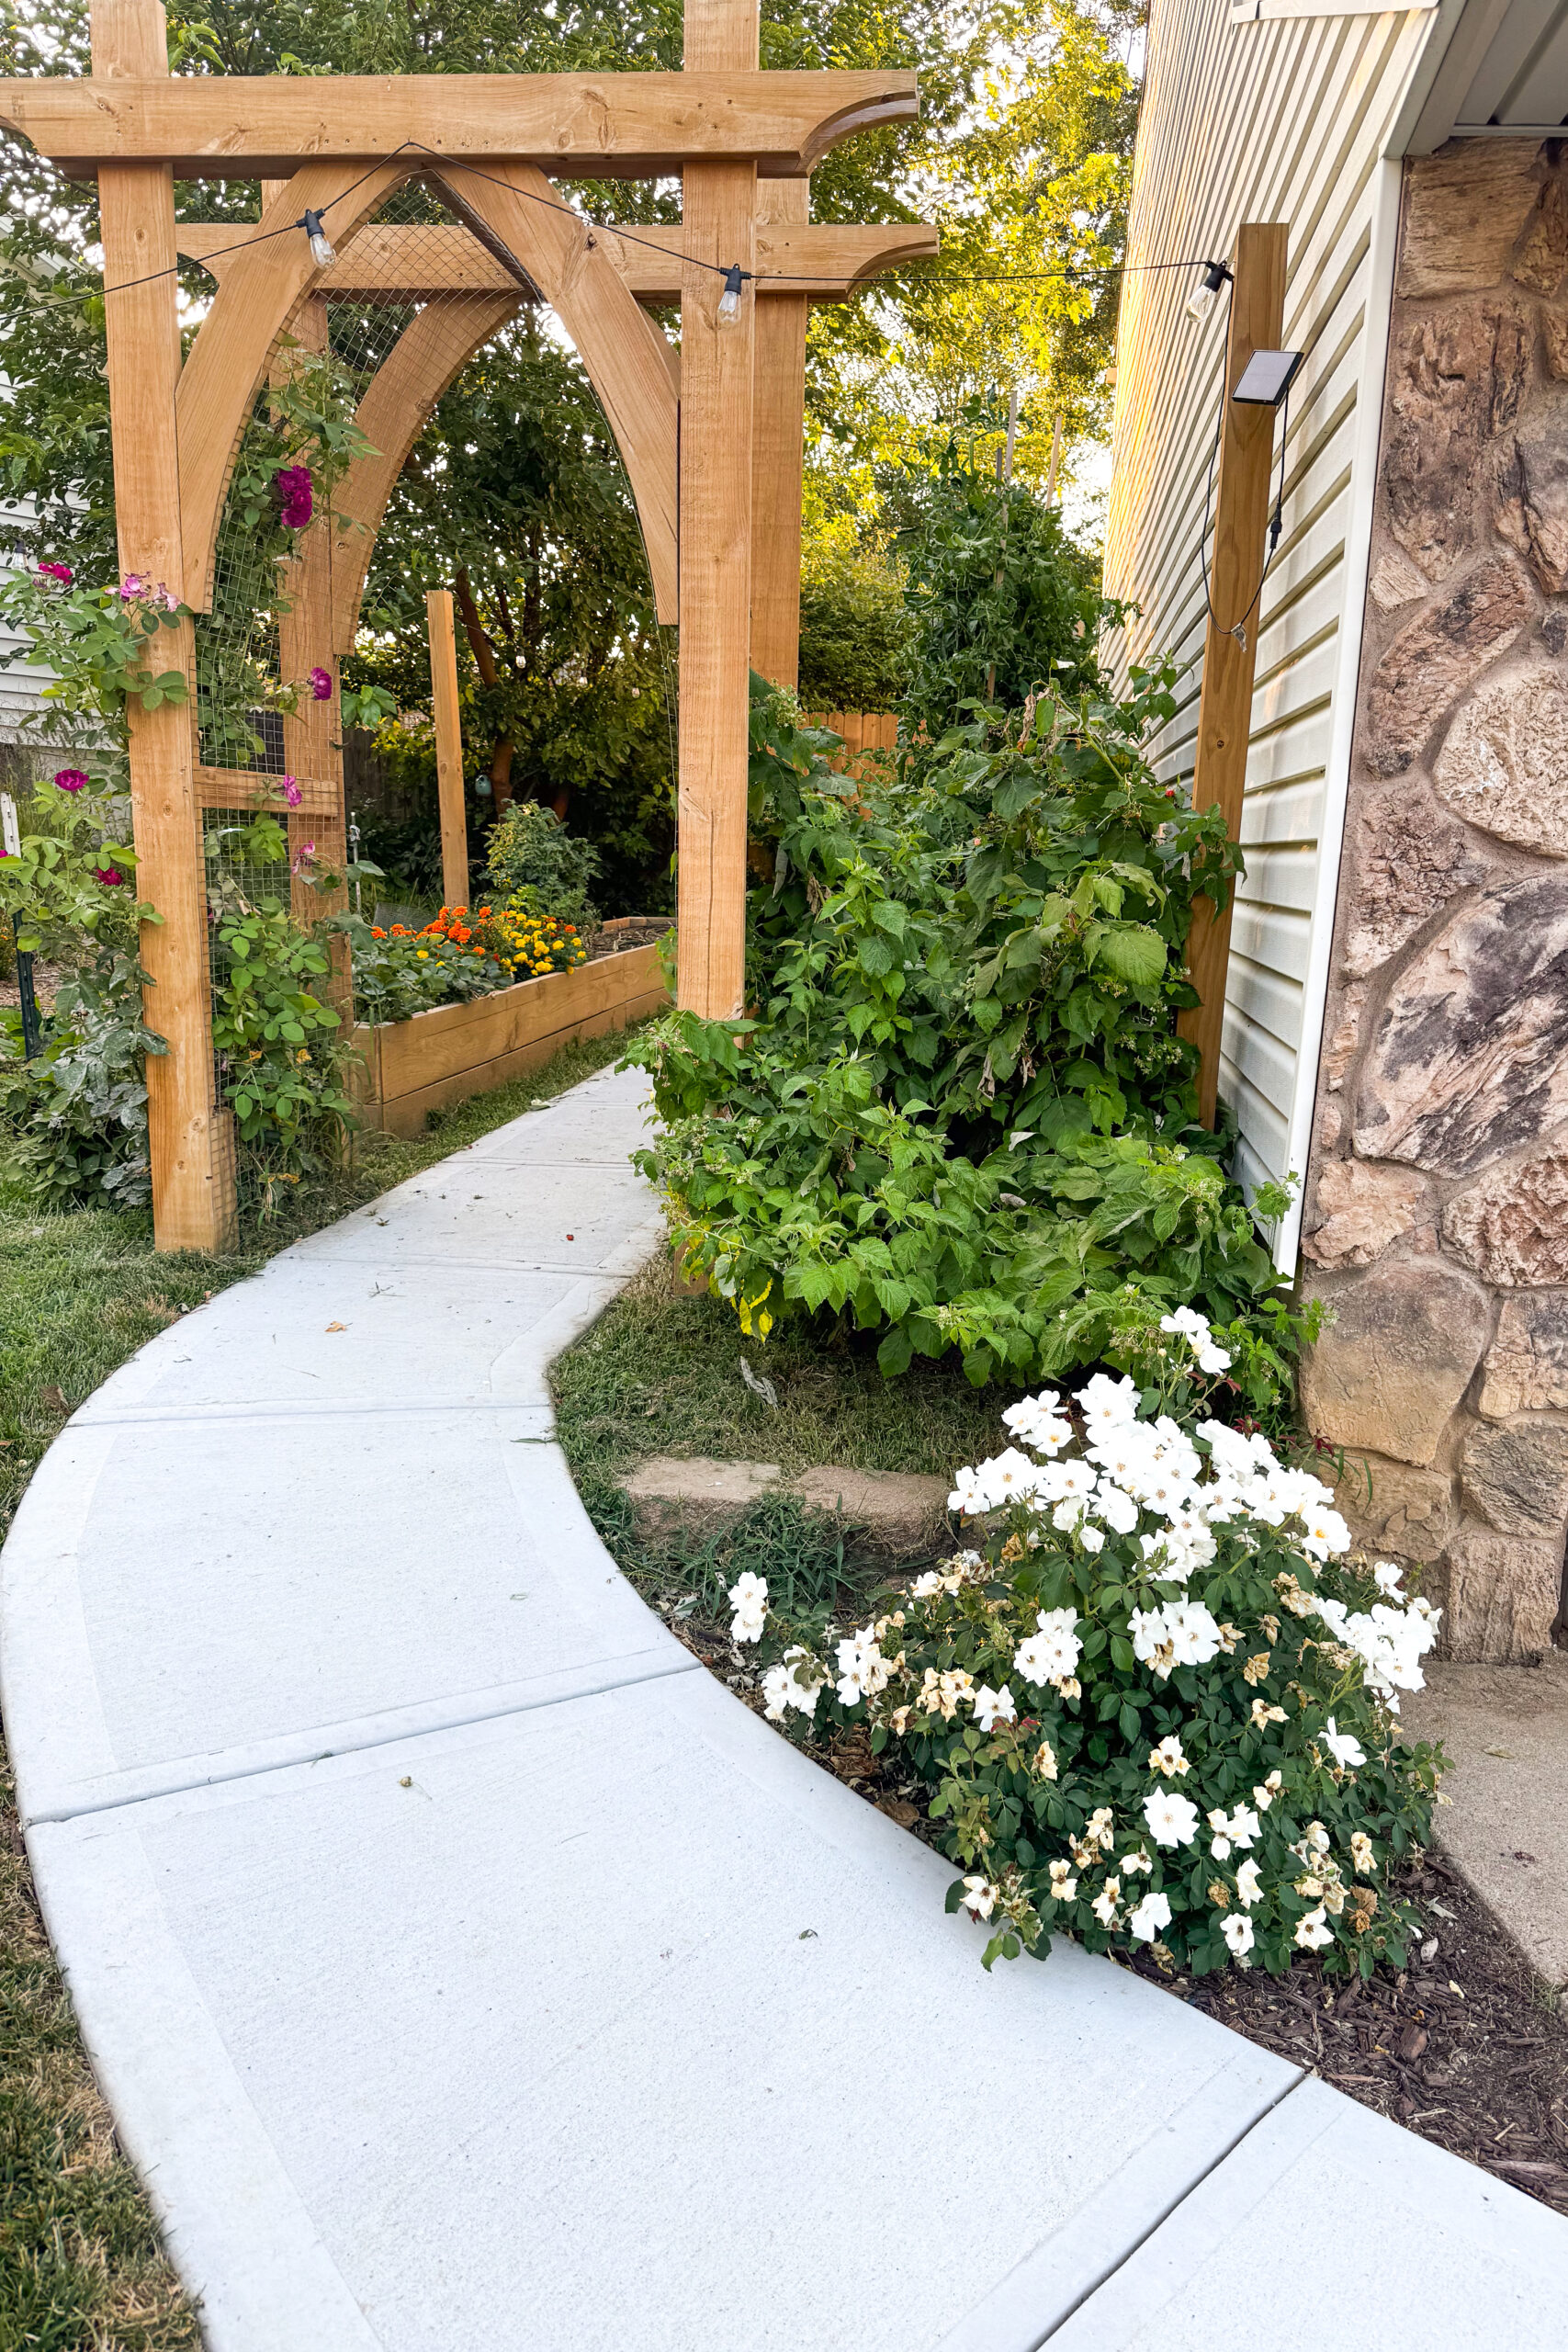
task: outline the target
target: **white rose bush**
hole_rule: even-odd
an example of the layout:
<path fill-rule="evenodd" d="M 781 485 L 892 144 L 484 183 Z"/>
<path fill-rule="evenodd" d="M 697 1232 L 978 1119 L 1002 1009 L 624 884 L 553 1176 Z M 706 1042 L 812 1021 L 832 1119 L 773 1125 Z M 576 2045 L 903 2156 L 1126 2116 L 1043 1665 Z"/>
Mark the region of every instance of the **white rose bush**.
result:
<path fill-rule="evenodd" d="M 1438 1635 L 1438 1611 L 1404 1591 L 1398 1568 L 1351 1557 L 1349 1532 L 1320 1479 L 1280 1462 L 1266 1438 L 1208 1417 L 1208 1396 L 1228 1363 L 1201 1316 L 1181 1308 L 1164 1317 L 1147 1384 L 1098 1374 L 1067 1403 L 1049 1389 L 1008 1408 L 1006 1450 L 957 1476 L 949 1507 L 974 1523 L 976 1544 L 897 1595 L 862 1628 L 792 1625 L 769 1608 L 765 1578 L 744 1577 L 732 1594 L 732 1638 L 759 1656 L 766 1715 L 798 1739 L 859 1725 L 925 1785 L 942 1848 L 963 1871 L 947 1899 L 992 1928 L 983 1962 L 1048 1952 L 1056 1931 L 1095 1951 L 1150 1949 L 1162 1966 L 1286 1969 L 1304 1951 L 1336 1974 L 1404 1965 L 1416 1915 L 1391 1882 L 1427 1841 L 1442 1754 L 1398 1741 L 1399 1691 L 1422 1687 L 1421 1660 Z"/>

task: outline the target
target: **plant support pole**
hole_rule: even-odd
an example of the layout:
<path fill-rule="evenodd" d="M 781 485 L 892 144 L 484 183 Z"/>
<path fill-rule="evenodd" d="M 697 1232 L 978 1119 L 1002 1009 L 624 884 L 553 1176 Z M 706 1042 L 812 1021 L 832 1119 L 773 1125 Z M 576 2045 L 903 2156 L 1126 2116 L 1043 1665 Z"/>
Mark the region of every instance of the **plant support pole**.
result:
<path fill-rule="evenodd" d="M 427 621 L 436 752 L 444 899 L 448 907 L 467 906 L 469 888 L 467 822 L 465 806 L 458 678 L 457 664 L 453 596 L 449 590 L 433 590 L 426 593 Z"/>
<path fill-rule="evenodd" d="M 1289 232 L 1284 224 L 1247 224 L 1237 236 L 1223 395 L 1224 402 L 1206 636 L 1192 798 L 1194 809 L 1219 808 L 1232 841 L 1240 839 L 1261 603 L 1258 588 L 1265 564 L 1275 417 L 1272 407 L 1236 404 L 1230 396 L 1255 351 L 1279 349 L 1282 334 Z M 1187 949 L 1187 973 L 1201 1001 L 1179 1016 L 1178 1032 L 1200 1049 L 1199 1105 L 1201 1123 L 1212 1128 L 1215 1121 L 1234 891 L 1221 912 L 1206 896 L 1195 900 Z"/>

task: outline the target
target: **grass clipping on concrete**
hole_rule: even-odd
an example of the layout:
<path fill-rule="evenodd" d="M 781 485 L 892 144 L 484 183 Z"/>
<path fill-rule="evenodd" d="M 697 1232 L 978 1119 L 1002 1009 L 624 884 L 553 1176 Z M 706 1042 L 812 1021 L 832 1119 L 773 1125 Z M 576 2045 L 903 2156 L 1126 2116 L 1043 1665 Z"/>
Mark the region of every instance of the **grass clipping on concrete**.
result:
<path fill-rule="evenodd" d="M 197 2318 L 159 2245 L 156 2224 L 137 2176 L 116 2144 L 36 1903 L 5 1751 L 0 1747 L 0 2352 L 168 2352 L 199 2344 Z M 102 1211 L 39 1212 L 0 1171 L 0 1532 L 7 1526 L 34 1468 L 71 1410 L 154 1334 L 288 1245 L 618 1058 L 626 1040 L 616 1035 L 577 1043 L 513 1083 L 463 1103 L 416 1141 L 367 1134 L 357 1137 L 354 1166 L 308 1191 L 273 1223 L 244 1222 L 232 1255 L 156 1254 L 147 1215 Z"/>

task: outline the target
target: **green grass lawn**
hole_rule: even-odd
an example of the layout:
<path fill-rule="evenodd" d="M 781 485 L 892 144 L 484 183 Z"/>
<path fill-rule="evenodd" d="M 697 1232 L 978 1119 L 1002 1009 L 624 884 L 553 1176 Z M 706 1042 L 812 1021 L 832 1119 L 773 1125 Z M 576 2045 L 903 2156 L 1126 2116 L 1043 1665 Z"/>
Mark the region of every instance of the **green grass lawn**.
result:
<path fill-rule="evenodd" d="M 42 1927 L 27 1862 L 7 1766 L 0 1749 L 0 2352 L 167 2352 L 199 2342 L 195 2317 L 159 2247 L 156 2226 L 135 2173 L 118 2149 Z M 73 1408 L 158 1330 L 231 1282 L 255 1271 L 278 1250 L 617 1058 L 625 1039 L 615 1035 L 571 1046 L 537 1071 L 455 1108 L 435 1130 L 412 1142 L 369 1135 L 357 1138 L 355 1168 L 309 1193 L 275 1224 L 243 1223 L 237 1251 L 221 1257 L 155 1254 L 147 1216 L 97 1212 L 41 1214 L 0 1180 L 0 1531 L 7 1525 L 35 1465 Z"/>

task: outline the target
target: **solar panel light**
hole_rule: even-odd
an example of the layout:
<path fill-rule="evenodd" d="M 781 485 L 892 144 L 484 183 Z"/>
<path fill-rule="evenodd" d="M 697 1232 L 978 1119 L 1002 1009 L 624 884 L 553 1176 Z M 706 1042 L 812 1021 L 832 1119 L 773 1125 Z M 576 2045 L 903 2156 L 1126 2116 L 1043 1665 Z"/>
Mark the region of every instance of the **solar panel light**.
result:
<path fill-rule="evenodd" d="M 1231 396 L 1235 402 L 1277 408 L 1281 404 L 1303 361 L 1304 354 L 1298 351 L 1258 351 L 1253 354 Z"/>

